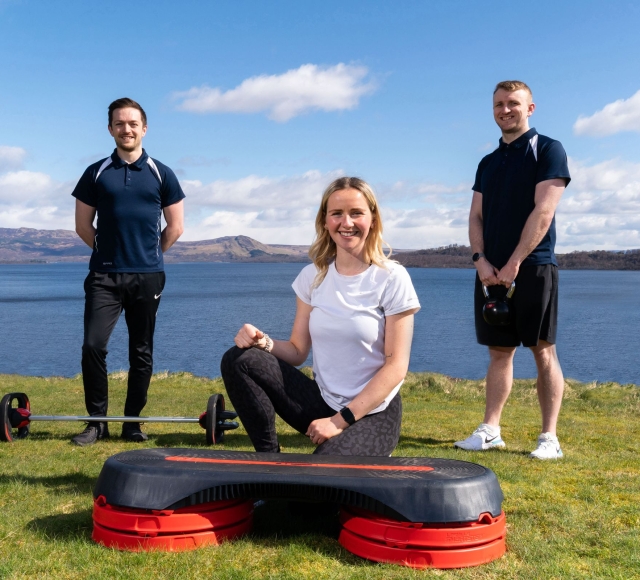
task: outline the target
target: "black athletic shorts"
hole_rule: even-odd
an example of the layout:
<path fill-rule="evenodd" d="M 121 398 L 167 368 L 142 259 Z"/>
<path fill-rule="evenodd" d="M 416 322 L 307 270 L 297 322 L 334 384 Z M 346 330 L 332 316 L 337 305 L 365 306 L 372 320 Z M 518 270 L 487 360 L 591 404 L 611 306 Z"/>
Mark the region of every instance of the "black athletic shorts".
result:
<path fill-rule="evenodd" d="M 540 339 L 552 344 L 556 342 L 558 304 L 558 269 L 554 264 L 521 267 L 515 280 L 516 286 L 515 292 L 509 302 L 511 317 L 511 324 L 504 326 L 492 326 L 486 323 L 482 314 L 485 299 L 479 278 L 476 274 L 474 297 L 475 326 L 478 343 L 489 346 L 513 347 L 523 345 L 528 347 L 537 346 Z M 503 286 L 489 286 L 490 297 L 503 297 L 508 290 Z"/>

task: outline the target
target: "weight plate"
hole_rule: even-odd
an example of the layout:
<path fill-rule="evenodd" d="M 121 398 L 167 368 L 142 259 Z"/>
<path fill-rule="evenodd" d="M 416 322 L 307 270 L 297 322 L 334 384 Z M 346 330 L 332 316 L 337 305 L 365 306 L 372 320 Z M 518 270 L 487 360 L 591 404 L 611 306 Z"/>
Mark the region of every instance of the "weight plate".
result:
<path fill-rule="evenodd" d="M 25 393 L 9 393 L 0 400 L 0 441 L 11 442 L 15 439 L 22 439 L 28 437 L 30 428 L 29 424 L 14 430 L 11 424 L 11 412 L 13 408 L 22 408 L 30 410 L 30 405 L 28 397 Z M 13 406 L 13 401 L 17 401 L 17 406 Z"/>
<path fill-rule="evenodd" d="M 206 417 L 206 441 L 207 445 L 213 445 L 217 443 L 215 432 L 217 421 L 217 402 L 220 395 L 215 394 L 209 397 L 207 406 Z"/>
<path fill-rule="evenodd" d="M 225 410 L 225 401 L 223 395 L 219 394 L 216 403 L 215 422 L 214 439 L 214 443 L 219 444 L 224 441 L 225 431 L 222 427 L 223 421 L 224 421 L 221 417 Z"/>

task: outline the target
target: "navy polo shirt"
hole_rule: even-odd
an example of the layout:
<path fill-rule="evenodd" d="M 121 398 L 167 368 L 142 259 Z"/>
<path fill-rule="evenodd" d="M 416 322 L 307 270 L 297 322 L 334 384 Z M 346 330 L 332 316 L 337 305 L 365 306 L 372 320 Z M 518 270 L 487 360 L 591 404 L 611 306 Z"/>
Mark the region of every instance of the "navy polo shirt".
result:
<path fill-rule="evenodd" d="M 129 164 L 120 159 L 115 149 L 111 156 L 95 163 L 87 168 L 72 193 L 74 197 L 97 210 L 97 233 L 89 266 L 90 270 L 100 272 L 127 272 L 131 273 L 160 272 L 164 270 L 163 256 L 160 243 L 162 209 L 182 200 L 185 196 L 173 171 L 162 163 L 149 157 L 145 150 L 137 161 Z"/>
<path fill-rule="evenodd" d="M 538 183 L 555 178 L 563 178 L 568 186 L 570 178 L 565 150 L 560 142 L 539 134 L 534 127 L 509 144 L 500 139 L 498 149 L 483 158 L 478 167 L 473 190 L 482 194 L 484 252 L 490 264 L 500 269 L 506 264 L 518 244 L 527 219 L 535 207 L 535 188 Z M 556 239 L 555 215 L 549 229 L 539 244 L 523 262 L 522 266 L 552 264 L 557 265 L 554 251 Z"/>

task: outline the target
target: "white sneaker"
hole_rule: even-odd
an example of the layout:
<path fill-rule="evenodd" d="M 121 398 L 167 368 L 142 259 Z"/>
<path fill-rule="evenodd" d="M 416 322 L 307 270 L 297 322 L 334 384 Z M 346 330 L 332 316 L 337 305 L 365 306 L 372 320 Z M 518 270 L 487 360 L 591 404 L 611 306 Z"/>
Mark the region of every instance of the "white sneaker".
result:
<path fill-rule="evenodd" d="M 506 446 L 500 435 L 500 428 L 493 427 L 486 424 L 482 423 L 467 439 L 455 442 L 453 446 L 470 451 L 480 451 L 495 448 L 501 448 Z"/>
<path fill-rule="evenodd" d="M 542 460 L 551 459 L 558 459 L 563 457 L 563 453 L 560 447 L 559 442 L 557 437 L 549 433 L 542 433 L 538 438 L 538 444 L 536 449 L 530 453 L 530 457 Z"/>

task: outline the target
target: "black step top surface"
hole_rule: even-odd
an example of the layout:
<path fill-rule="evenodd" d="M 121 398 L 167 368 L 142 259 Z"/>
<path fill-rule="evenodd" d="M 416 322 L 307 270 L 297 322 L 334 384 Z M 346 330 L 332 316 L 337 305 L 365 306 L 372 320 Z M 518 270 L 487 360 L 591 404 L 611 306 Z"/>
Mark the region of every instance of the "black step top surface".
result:
<path fill-rule="evenodd" d="M 488 513 L 495 517 L 500 514 L 503 495 L 495 474 L 481 465 L 463 461 L 421 457 L 378 457 L 324 456 L 301 454 L 279 454 L 171 448 L 128 451 L 112 456 L 105 462 L 94 491 L 94 497 L 103 496 L 110 505 L 142 509 L 165 510 L 219 500 L 238 498 L 268 499 L 283 498 L 312 501 L 330 501 L 371 510 L 392 518 L 411 522 L 442 523 L 477 521 L 481 514 Z"/>

